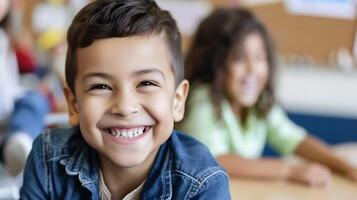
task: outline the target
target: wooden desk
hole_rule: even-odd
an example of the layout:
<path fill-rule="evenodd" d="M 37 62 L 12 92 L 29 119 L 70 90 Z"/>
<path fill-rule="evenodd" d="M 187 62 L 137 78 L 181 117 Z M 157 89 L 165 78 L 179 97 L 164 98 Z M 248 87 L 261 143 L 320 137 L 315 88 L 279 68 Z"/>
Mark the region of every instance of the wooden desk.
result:
<path fill-rule="evenodd" d="M 325 188 L 312 188 L 299 184 L 281 181 L 266 181 L 246 179 L 236 180 L 238 179 L 231 179 L 230 183 L 232 199 L 236 200 L 357 200 L 357 183 L 353 183 L 353 182 L 337 175 L 333 175 L 333 180 L 331 185 Z"/>
<path fill-rule="evenodd" d="M 325 188 L 312 188 L 302 185 L 294 183 L 282 181 L 266 181 L 251 179 L 231 179 L 230 184 L 232 199 L 237 200 L 357 200 L 357 183 L 335 174 L 334 173 L 331 185 Z M 335 152 L 339 154 L 357 166 L 357 148 L 356 143 L 352 145 L 347 145 L 336 147 Z"/>

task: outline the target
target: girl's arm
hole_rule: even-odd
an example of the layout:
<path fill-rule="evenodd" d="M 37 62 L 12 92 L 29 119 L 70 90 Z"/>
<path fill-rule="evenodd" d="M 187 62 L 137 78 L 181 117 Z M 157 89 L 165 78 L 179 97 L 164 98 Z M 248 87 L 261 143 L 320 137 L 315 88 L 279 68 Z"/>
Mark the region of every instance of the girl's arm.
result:
<path fill-rule="evenodd" d="M 335 154 L 328 146 L 321 141 L 315 138 L 310 135 L 309 135 L 300 143 L 295 151 L 296 154 L 311 161 L 320 163 L 327 166 L 328 167 L 337 172 L 339 172 L 351 178 L 356 181 L 357 181 L 357 168 L 355 167 L 354 167 L 344 160 L 336 155 Z"/>
<path fill-rule="evenodd" d="M 316 164 L 305 163 L 293 164 L 285 162 L 283 160 L 267 158 L 259 159 L 256 160 L 246 159 L 234 154 L 229 154 L 215 157 L 226 170 L 231 177 L 241 178 L 271 179 L 270 180 L 276 179 L 277 180 L 288 180 L 305 184 L 312 186 L 324 186 L 329 184 L 331 179 L 330 173 L 328 169 L 320 165 Z"/>

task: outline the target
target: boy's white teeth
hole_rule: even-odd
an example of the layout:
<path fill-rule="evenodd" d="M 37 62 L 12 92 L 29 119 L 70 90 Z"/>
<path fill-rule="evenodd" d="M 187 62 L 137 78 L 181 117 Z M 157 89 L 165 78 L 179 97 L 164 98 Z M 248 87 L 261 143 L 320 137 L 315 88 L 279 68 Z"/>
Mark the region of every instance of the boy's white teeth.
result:
<path fill-rule="evenodd" d="M 145 127 L 139 127 L 137 128 L 125 129 L 121 129 L 111 128 L 107 129 L 109 133 L 116 137 L 129 138 L 137 137 L 138 136 L 142 135 L 145 131 Z"/>

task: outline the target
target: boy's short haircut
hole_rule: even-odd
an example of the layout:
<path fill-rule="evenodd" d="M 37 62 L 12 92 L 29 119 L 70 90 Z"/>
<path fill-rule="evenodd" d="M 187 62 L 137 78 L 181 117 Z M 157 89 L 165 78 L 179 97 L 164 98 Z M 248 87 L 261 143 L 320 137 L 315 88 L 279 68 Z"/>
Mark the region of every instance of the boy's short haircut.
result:
<path fill-rule="evenodd" d="M 77 72 L 76 52 L 78 48 L 84 48 L 90 46 L 95 40 L 115 37 L 122 38 L 131 36 L 157 34 L 165 33 L 165 39 L 170 55 L 171 65 L 177 84 L 183 80 L 184 76 L 183 60 L 181 50 L 181 37 L 175 21 L 168 11 L 160 9 L 156 3 L 152 0 L 96 0 L 83 8 L 75 17 L 68 30 L 67 40 L 68 46 L 65 68 L 66 81 L 70 89 L 75 93 L 74 87 L 74 83 Z"/>

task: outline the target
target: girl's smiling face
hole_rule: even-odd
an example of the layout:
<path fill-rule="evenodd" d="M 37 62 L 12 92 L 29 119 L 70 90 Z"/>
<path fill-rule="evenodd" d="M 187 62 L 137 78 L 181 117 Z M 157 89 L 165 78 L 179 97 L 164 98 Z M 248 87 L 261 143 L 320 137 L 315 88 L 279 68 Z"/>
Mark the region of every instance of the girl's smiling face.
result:
<path fill-rule="evenodd" d="M 243 40 L 242 44 L 236 47 L 231 54 L 227 60 L 228 66 L 225 84 L 226 93 L 230 102 L 234 107 L 243 108 L 250 107 L 254 106 L 257 102 L 261 94 L 267 85 L 269 69 L 267 56 L 263 39 L 260 34 L 254 32 L 247 35 Z"/>

